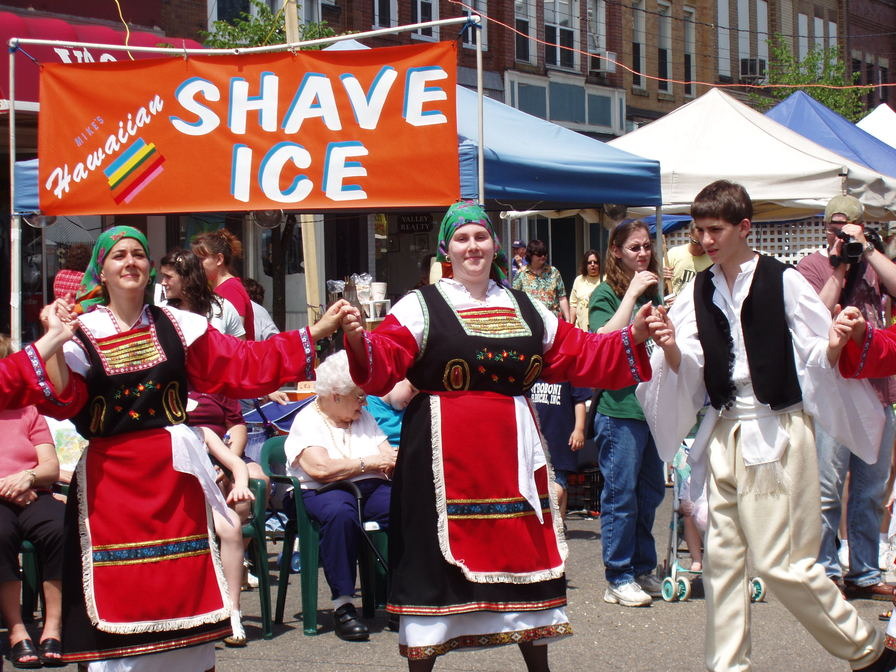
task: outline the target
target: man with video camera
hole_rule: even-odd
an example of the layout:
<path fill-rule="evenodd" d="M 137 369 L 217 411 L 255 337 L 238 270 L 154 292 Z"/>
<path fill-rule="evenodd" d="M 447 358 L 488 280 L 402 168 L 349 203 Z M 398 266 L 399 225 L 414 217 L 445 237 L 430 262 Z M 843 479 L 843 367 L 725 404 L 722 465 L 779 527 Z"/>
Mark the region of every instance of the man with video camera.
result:
<path fill-rule="evenodd" d="M 839 585 L 848 598 L 890 600 L 894 598 L 894 587 L 882 582 L 879 564 L 879 533 L 896 426 L 892 404 L 896 399 L 896 381 L 892 378 L 881 378 L 870 381 L 884 408 L 886 421 L 877 463 L 869 466 L 816 425 L 816 442 L 820 475 L 822 522 L 822 542 L 818 560 L 825 568 L 829 577 Z M 858 307 L 865 319 L 876 328 L 887 326 L 883 295 L 896 296 L 896 265 L 882 253 L 883 246 L 876 232 L 864 228 L 864 208 L 857 198 L 841 194 L 830 200 L 825 211 L 825 218 L 828 248 L 808 255 L 796 267 L 813 286 L 826 306 L 833 311 L 837 305 Z M 841 502 L 844 482 L 847 472 L 851 473 L 847 511 L 848 571 L 844 577 L 837 551 L 837 535 L 841 517 Z"/>

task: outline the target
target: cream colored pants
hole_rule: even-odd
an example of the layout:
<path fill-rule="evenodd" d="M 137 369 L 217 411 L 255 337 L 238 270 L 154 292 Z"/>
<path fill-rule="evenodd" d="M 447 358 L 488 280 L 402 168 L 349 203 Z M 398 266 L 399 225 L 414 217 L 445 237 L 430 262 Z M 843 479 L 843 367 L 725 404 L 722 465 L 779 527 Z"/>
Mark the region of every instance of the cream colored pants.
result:
<path fill-rule="evenodd" d="M 706 666 L 711 672 L 743 672 L 751 669 L 750 602 L 747 584 L 747 548 L 755 573 L 818 642 L 834 656 L 849 661 L 853 668 L 861 668 L 873 662 L 883 647 L 882 636 L 859 616 L 816 561 L 820 545 L 821 525 L 819 481 L 812 421 L 808 416 L 798 412 L 781 416 L 792 440 L 780 462 L 786 475 L 784 493 L 763 495 L 744 493 L 745 469 L 739 445 L 739 420 L 719 419 L 708 446 L 709 460 L 708 493 L 709 519 L 706 543 L 705 581 L 707 609 Z"/>

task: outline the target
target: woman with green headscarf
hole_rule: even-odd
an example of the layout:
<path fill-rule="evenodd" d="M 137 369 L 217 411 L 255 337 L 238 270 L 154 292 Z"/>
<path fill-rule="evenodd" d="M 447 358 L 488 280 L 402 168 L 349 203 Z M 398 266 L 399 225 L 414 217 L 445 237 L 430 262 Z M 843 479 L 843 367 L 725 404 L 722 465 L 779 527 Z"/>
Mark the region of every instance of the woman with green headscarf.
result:
<path fill-rule="evenodd" d="M 41 405 L 43 411 L 57 418 L 72 418 L 80 433 L 89 439 L 89 447 L 77 466 L 68 501 L 63 588 L 63 661 L 89 663 L 89 670 L 140 670 L 144 669 L 207 670 L 214 667 L 214 641 L 230 634 L 231 607 L 207 509 L 224 506 L 202 443 L 185 424 L 187 388 L 239 398 L 269 393 L 285 382 L 312 377 L 314 341 L 335 331 L 346 303 L 334 305 L 317 325 L 260 342 L 248 342 L 218 333 L 202 315 L 148 304 L 147 293 L 154 273 L 145 236 L 133 227 L 117 226 L 103 233 L 97 242 L 76 303 L 82 313 L 74 339 L 64 346 L 65 374 L 58 387 L 65 391 Z"/>
<path fill-rule="evenodd" d="M 437 259 L 443 263 L 443 279 L 402 298 L 375 332 L 365 332 L 355 311 L 343 321 L 354 380 L 366 393 L 382 395 L 404 376 L 420 391 L 405 412 L 391 499 L 389 561 L 392 569 L 388 610 L 400 616 L 399 644 L 412 672 L 431 670 L 437 656 L 453 649 L 518 643 L 530 672 L 548 671 L 547 641 L 572 633 L 566 615 L 564 566 L 567 550 L 555 497 L 549 490 L 548 458 L 525 394 L 539 377 L 551 382 L 569 381 L 583 387 L 619 388 L 650 378 L 650 368 L 642 342 L 648 337 L 644 313 L 630 327 L 608 335 L 588 334 L 556 318 L 539 302 L 506 286 L 506 260 L 486 212 L 476 203 L 458 202 L 449 209 L 440 228 Z"/>

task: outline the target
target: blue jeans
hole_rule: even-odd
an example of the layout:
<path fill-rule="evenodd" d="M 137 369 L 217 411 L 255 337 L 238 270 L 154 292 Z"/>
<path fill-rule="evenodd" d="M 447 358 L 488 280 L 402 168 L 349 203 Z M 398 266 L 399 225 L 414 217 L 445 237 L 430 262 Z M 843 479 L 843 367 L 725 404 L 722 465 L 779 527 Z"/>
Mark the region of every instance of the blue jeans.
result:
<path fill-rule="evenodd" d="M 878 560 L 879 535 L 896 425 L 892 408 L 884 406 L 886 421 L 877 463 L 869 465 L 851 453 L 847 447 L 839 444 L 817 424 L 815 428 L 821 491 L 822 538 L 818 559 L 829 577 L 840 577 L 841 569 L 837 555 L 836 539 L 841 518 L 841 495 L 846 474 L 850 473 L 847 513 L 847 536 L 849 544 L 849 572 L 845 578 L 859 586 L 875 585 L 882 579 Z"/>
<path fill-rule="evenodd" d="M 665 489 L 662 464 L 647 423 L 639 420 L 615 418 L 597 414 L 595 421 L 595 441 L 598 453 L 598 465 L 605 479 L 601 497 L 601 520 L 602 552 L 606 579 L 612 585 L 619 585 L 633 580 L 637 577 L 654 571 L 657 565 L 656 547 L 652 531 L 656 509 L 663 500 Z"/>

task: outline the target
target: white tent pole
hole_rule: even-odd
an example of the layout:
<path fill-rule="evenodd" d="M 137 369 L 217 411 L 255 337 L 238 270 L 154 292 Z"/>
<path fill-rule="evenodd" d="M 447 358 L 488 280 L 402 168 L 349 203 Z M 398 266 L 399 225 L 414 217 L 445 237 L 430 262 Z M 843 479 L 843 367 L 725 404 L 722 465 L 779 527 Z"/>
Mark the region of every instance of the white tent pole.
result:
<path fill-rule="evenodd" d="M 659 293 L 661 299 L 665 299 L 665 281 L 663 277 L 663 266 L 665 258 L 665 243 L 663 231 L 662 210 L 662 206 L 656 206 L 656 212 L 655 219 L 657 246 L 658 266 L 660 274 Z"/>
<path fill-rule="evenodd" d="M 473 28 L 475 37 L 477 74 L 477 116 L 479 140 L 477 144 L 478 192 L 478 199 L 480 203 L 485 203 L 485 190 L 484 186 L 485 182 L 484 169 L 484 124 L 483 97 L 484 93 L 483 88 L 483 70 L 481 26 L 475 24 Z"/>
<path fill-rule="evenodd" d="M 193 49 L 170 47 L 146 47 L 119 45 L 24 38 L 10 38 L 9 45 L 12 51 L 21 45 L 65 46 L 69 47 L 102 49 L 106 51 L 127 51 L 139 53 L 147 53 L 189 55 L 233 55 L 257 53 L 266 53 L 299 49 L 303 47 L 323 45 L 348 40 L 357 40 L 438 26 L 459 24 L 471 21 L 477 24 L 482 20 L 477 14 L 470 17 L 458 17 L 424 22 L 343 35 L 277 45 L 271 45 L 256 47 L 217 49 Z"/>
<path fill-rule="evenodd" d="M 9 156 L 10 202 L 10 330 L 13 349 L 18 350 L 21 346 L 21 302 L 22 298 L 21 269 L 21 218 L 15 214 L 14 202 L 15 198 L 15 160 L 16 156 L 15 131 L 16 114 L 15 93 L 15 50 L 9 49 Z"/>

